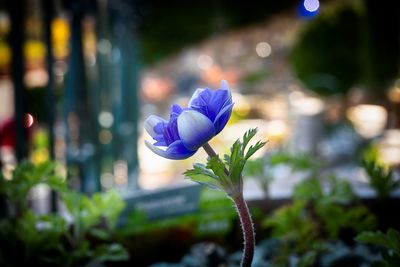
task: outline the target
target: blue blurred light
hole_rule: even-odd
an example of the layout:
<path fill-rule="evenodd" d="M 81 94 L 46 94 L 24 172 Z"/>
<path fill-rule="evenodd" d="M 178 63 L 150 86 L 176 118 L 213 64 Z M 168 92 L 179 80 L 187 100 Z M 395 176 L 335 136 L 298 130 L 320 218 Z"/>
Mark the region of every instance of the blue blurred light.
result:
<path fill-rule="evenodd" d="M 316 16 L 319 12 L 320 4 L 318 0 L 303 0 L 298 7 L 297 10 L 299 16 L 306 19 L 310 19 Z"/>

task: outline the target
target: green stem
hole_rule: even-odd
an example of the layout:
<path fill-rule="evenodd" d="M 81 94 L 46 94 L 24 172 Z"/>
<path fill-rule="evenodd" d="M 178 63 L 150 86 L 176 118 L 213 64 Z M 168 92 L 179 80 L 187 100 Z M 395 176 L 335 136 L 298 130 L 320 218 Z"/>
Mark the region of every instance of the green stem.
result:
<path fill-rule="evenodd" d="M 243 196 L 242 187 L 239 188 L 242 188 L 230 196 L 235 204 L 236 208 L 241 224 L 243 235 L 244 242 L 244 246 L 241 264 L 241 267 L 250 267 L 252 263 L 253 259 L 254 252 L 255 246 L 255 234 L 254 227 L 250 213 L 247 205 L 245 201 Z M 217 157 L 217 155 L 210 145 L 207 143 L 203 145 L 203 147 L 207 154 L 211 157 Z M 228 170 L 225 167 L 225 172 L 228 176 L 229 174 Z"/>

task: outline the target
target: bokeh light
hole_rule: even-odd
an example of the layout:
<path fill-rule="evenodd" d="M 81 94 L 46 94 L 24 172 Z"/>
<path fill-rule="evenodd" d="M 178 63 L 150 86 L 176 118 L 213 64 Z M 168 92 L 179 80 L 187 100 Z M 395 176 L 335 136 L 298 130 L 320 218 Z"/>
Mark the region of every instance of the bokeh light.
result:
<path fill-rule="evenodd" d="M 271 54 L 272 50 L 270 45 L 266 42 L 261 42 L 257 44 L 256 49 L 257 55 L 263 58 L 265 58 L 269 56 Z"/>

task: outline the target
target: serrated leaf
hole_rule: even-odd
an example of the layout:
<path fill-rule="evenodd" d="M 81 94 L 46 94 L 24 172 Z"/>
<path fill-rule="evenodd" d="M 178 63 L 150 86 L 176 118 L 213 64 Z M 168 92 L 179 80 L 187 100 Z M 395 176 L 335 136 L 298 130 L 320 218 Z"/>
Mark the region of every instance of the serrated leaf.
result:
<path fill-rule="evenodd" d="M 187 178 L 202 185 L 204 185 L 214 190 L 222 190 L 222 187 L 219 181 L 217 176 L 209 170 L 204 167 L 204 165 L 196 164 L 193 169 L 187 170 L 184 174 Z"/>
<path fill-rule="evenodd" d="M 257 133 L 257 129 L 255 128 L 246 132 L 243 137 L 243 143 L 238 139 L 233 145 L 231 149 L 231 153 L 229 167 L 229 171 L 231 179 L 236 183 L 241 181 L 242 177 L 242 172 L 247 160 L 258 150 L 265 145 L 265 142 L 258 141 L 255 145 L 250 146 L 247 152 L 245 152 L 247 146 L 250 141 L 255 135 Z"/>
<path fill-rule="evenodd" d="M 206 175 L 200 174 L 191 174 L 185 173 L 186 176 L 190 178 L 189 179 L 195 182 L 208 187 L 211 189 L 215 190 L 222 191 L 222 187 L 220 183 L 216 180 Z"/>
<path fill-rule="evenodd" d="M 245 161 L 246 161 L 256 152 L 264 146 L 267 142 L 258 141 L 255 145 L 250 146 L 250 147 L 247 152 L 245 157 Z"/>
<path fill-rule="evenodd" d="M 254 128 L 249 130 L 244 134 L 243 141 L 242 150 L 244 151 L 248 144 L 251 139 L 255 136 L 257 132 L 257 128 Z"/>

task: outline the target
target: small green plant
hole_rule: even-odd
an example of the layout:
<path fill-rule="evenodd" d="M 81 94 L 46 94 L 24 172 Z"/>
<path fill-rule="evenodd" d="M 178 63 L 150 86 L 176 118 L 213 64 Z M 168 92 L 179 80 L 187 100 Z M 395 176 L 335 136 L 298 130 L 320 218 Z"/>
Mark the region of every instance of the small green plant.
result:
<path fill-rule="evenodd" d="M 263 158 L 259 158 L 254 160 L 249 160 L 246 165 L 244 171 L 245 176 L 247 177 L 251 177 L 256 178 L 259 182 L 261 186 L 264 193 L 268 194 L 270 185 L 273 180 L 273 176 L 272 175 L 269 171 L 265 170 L 266 163 L 264 159 Z"/>
<path fill-rule="evenodd" d="M 354 239 L 359 242 L 363 243 L 375 245 L 383 249 L 381 259 L 377 261 L 374 266 L 385 267 L 400 266 L 400 235 L 399 231 L 393 229 L 389 229 L 386 234 L 380 231 L 374 232 L 368 231 L 360 234 Z"/>
<path fill-rule="evenodd" d="M 310 155 L 306 154 L 302 154 L 294 155 L 287 152 L 283 150 L 275 152 L 269 154 L 266 158 L 261 158 L 253 160 L 249 160 L 246 165 L 244 170 L 245 176 L 256 178 L 259 182 L 264 192 L 268 194 L 270 185 L 274 179 L 273 169 L 278 166 L 285 165 L 290 167 L 292 171 L 302 171 L 309 172 L 310 176 L 315 176 L 321 164 L 318 160 L 313 159 Z"/>
<path fill-rule="evenodd" d="M 125 249 L 119 244 L 113 241 L 116 224 L 125 204 L 119 195 L 113 191 L 95 194 L 91 197 L 69 190 L 64 178 L 56 174 L 55 169 L 56 164 L 48 162 L 37 165 L 30 162 L 23 162 L 15 168 L 11 178 L 7 179 L 0 173 L 0 197 L 5 200 L 9 209 L 9 216 L 0 220 L 0 266 L 23 266 L 27 265 L 38 266 L 86 266 L 90 264 L 111 261 L 120 261 L 129 259 Z M 46 185 L 56 191 L 65 205 L 68 213 L 73 219 L 68 223 L 64 216 L 57 214 L 39 215 L 34 213 L 28 206 L 28 196 L 33 188 L 42 184 Z"/>
<path fill-rule="evenodd" d="M 299 154 L 292 154 L 285 151 L 278 151 L 278 152 L 271 154 L 269 160 L 271 166 L 286 165 L 290 166 L 293 171 L 311 171 L 313 174 L 316 170 L 317 172 L 321 166 L 321 162 L 310 155 L 305 153 Z"/>
<path fill-rule="evenodd" d="M 67 188 L 65 180 L 59 176 L 55 174 L 55 164 L 51 162 L 47 162 L 37 165 L 27 161 L 25 161 L 18 165 L 16 169 L 12 172 L 12 176 L 8 179 L 0 172 L 0 195 L 7 199 L 10 206 L 10 211 L 12 216 L 19 216 L 28 210 L 28 205 L 27 207 L 29 193 L 31 189 L 40 184 L 44 184 L 48 186 L 52 189 L 58 192 L 64 192 Z"/>
<path fill-rule="evenodd" d="M 369 230 L 374 229 L 376 222 L 375 218 L 366 207 L 361 204 L 348 181 L 332 176 L 325 178 L 317 178 L 321 164 L 313 161 L 311 157 L 306 155 L 302 156 L 297 159 L 293 156 L 288 154 L 282 154 L 275 157 L 273 161 L 276 164 L 285 164 L 292 167 L 292 170 L 307 171 L 310 176 L 295 186 L 293 193 L 293 202 L 275 211 L 272 216 L 264 220 L 263 225 L 271 231 L 272 237 L 277 238 L 281 241 L 279 252 L 274 256 L 273 261 L 276 266 L 288 266 L 291 254 L 297 255 L 299 263 L 295 266 L 313 266 L 319 255 L 329 252 L 329 247 L 328 242 L 339 242 L 342 233 L 346 232 L 359 233 L 364 230 Z"/>
<path fill-rule="evenodd" d="M 369 148 L 364 154 L 362 164 L 367 174 L 370 185 L 375 191 L 377 195 L 380 200 L 384 200 L 389 197 L 391 192 L 397 189 L 400 185 L 400 181 L 396 180 L 391 169 L 383 163 L 379 161 L 379 157 L 378 152 L 373 148 Z"/>

